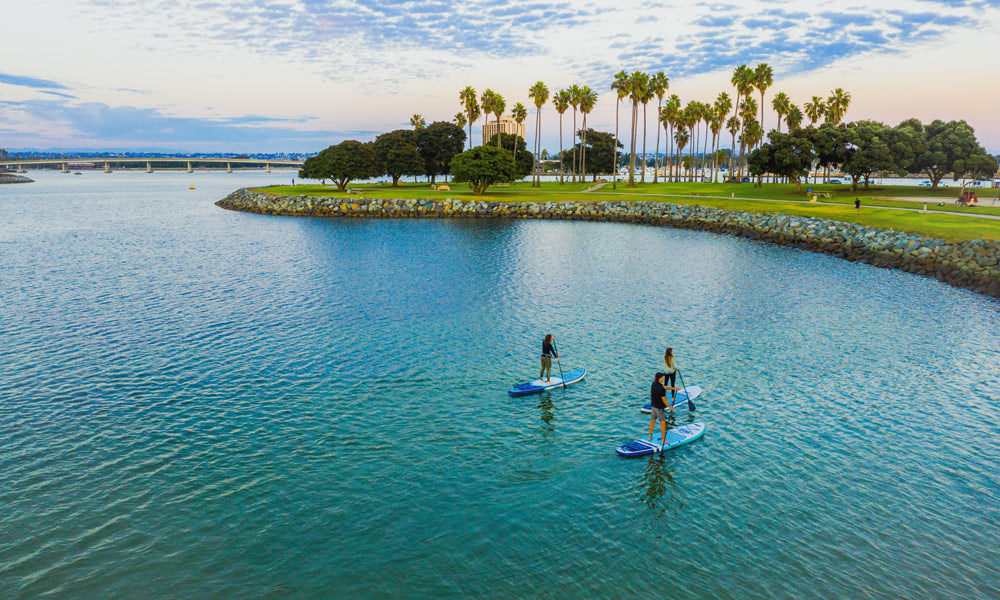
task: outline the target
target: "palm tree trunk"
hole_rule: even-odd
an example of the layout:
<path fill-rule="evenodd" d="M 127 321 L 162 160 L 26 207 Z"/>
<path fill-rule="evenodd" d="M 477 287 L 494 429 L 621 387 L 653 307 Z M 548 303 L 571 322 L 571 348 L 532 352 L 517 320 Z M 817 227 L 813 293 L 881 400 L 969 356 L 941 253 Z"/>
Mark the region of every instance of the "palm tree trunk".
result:
<path fill-rule="evenodd" d="M 646 145 L 647 123 L 646 119 L 647 109 L 647 105 L 644 101 L 643 106 L 643 129 L 642 142 L 643 156 L 641 178 L 641 182 L 645 184 L 645 172 L 647 165 Z"/>
<path fill-rule="evenodd" d="M 654 155 L 654 175 L 653 184 L 658 183 L 658 173 L 660 164 L 659 155 L 659 146 L 660 136 L 659 121 L 662 101 L 658 99 L 656 122 L 657 137 L 656 142 L 656 149 Z"/>
<path fill-rule="evenodd" d="M 563 115 L 561 112 L 559 115 L 559 139 L 560 149 L 559 153 L 560 167 L 560 184 L 564 184 L 564 177 L 563 154 L 563 146 L 562 125 Z"/>
<path fill-rule="evenodd" d="M 705 126 L 705 130 L 704 134 L 705 138 L 703 142 L 703 146 L 702 159 L 703 159 L 702 166 L 702 179 L 704 179 L 704 171 L 709 160 L 707 154 L 708 140 L 708 136 L 709 132 L 708 129 L 708 125 L 706 122 Z"/>
<path fill-rule="evenodd" d="M 613 172 L 613 189 L 616 189 L 617 185 L 617 175 L 618 171 L 617 164 L 617 149 L 619 134 L 619 116 L 620 98 L 616 100 L 616 126 L 614 142 L 613 141 L 614 156 L 612 168 Z"/>
<path fill-rule="evenodd" d="M 635 157 L 635 136 L 637 109 L 637 104 L 633 99 L 631 115 L 630 150 L 630 161 L 628 187 L 635 187 L 634 175 Z"/>
<path fill-rule="evenodd" d="M 573 128 L 572 135 L 573 163 L 573 170 L 572 181 L 576 183 L 577 169 L 577 158 L 576 160 L 577 152 L 577 142 L 576 113 L 576 109 L 574 106 L 573 113 Z"/>
<path fill-rule="evenodd" d="M 581 156 L 580 167 L 581 181 L 586 182 L 586 172 L 585 168 L 586 148 L 587 122 L 587 113 L 584 113 L 582 119 L 582 129 L 580 146 L 581 148 Z"/>

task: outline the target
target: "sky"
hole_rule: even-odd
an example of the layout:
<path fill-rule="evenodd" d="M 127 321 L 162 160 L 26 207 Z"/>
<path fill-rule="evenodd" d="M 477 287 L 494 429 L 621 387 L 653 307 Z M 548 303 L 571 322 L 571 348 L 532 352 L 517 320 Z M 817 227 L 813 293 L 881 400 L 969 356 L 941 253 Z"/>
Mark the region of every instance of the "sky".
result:
<path fill-rule="evenodd" d="M 420 113 L 428 121 L 451 120 L 460 107 L 457 93 L 466 86 L 500 92 L 510 109 L 519 100 L 531 109 L 527 134 L 533 140 L 534 108 L 526 91 L 538 79 L 554 91 L 573 84 L 588 85 L 601 95 L 588 124 L 597 130 L 615 130 L 615 97 L 609 86 L 616 71 L 663 70 L 682 101 L 712 101 L 721 90 L 736 95 L 728 80 L 738 64 L 770 63 L 775 75 L 766 103 L 781 90 L 799 104 L 839 87 L 852 94 L 846 120 L 873 119 L 894 125 L 905 118 L 967 120 L 988 152 L 1000 153 L 1000 84 L 995 61 L 1000 52 L 1000 0 L 884 0 L 877 2 L 747 0 L 733 3 L 685 1 L 497 0 L 0 0 L 0 148 L 131 150 L 191 152 L 313 152 L 345 139 L 372 140 L 379 132 L 408 127 L 411 114 Z M 558 117 L 550 104 L 542 108 L 542 146 L 554 151 L 559 145 Z M 647 131 L 650 152 L 657 132 L 650 117 Z M 768 111 L 764 125 L 770 130 L 777 116 Z M 474 129 L 473 142 L 479 143 L 481 119 Z"/>

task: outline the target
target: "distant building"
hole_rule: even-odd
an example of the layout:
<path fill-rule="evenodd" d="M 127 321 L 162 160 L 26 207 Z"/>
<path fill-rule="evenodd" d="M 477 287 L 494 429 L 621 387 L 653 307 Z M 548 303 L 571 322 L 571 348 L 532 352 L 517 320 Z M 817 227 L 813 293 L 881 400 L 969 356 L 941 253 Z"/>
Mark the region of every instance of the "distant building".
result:
<path fill-rule="evenodd" d="M 518 123 L 511 117 L 507 116 L 503 116 L 498 120 L 487 120 L 482 129 L 483 140 L 486 144 L 495 134 L 499 132 L 518 135 L 525 140 L 525 128 L 523 123 Z"/>

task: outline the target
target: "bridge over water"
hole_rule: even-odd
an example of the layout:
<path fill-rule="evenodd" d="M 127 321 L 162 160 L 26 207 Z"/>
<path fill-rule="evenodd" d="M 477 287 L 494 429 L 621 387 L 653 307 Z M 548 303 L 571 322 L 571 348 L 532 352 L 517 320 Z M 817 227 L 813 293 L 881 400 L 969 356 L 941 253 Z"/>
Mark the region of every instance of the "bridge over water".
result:
<path fill-rule="evenodd" d="M 201 158 L 179 157 L 140 157 L 118 158 L 99 157 L 93 158 L 34 159 L 0 161 L 0 169 L 7 169 L 14 168 L 17 172 L 25 173 L 29 166 L 59 165 L 64 173 L 70 172 L 71 167 L 78 167 L 84 165 L 91 165 L 95 168 L 102 165 L 105 173 L 112 173 L 112 165 L 131 164 L 145 164 L 145 172 L 153 172 L 153 164 L 176 163 L 186 164 L 186 172 L 193 172 L 193 165 L 216 165 L 220 169 L 225 168 L 226 172 L 232 172 L 233 165 L 262 165 L 266 171 L 270 171 L 271 166 L 297 168 L 303 166 L 303 161 L 241 158 Z"/>

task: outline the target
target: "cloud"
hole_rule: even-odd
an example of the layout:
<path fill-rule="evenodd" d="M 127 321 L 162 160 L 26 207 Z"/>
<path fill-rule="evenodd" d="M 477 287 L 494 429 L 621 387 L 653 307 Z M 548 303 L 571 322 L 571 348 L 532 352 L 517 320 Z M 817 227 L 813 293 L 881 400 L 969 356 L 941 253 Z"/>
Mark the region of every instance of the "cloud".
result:
<path fill-rule="evenodd" d="M 948 2 L 936 2 L 940 10 L 936 12 L 911 12 L 871 8 L 862 13 L 827 12 L 812 14 L 775 9 L 760 11 L 757 6 L 735 10 L 725 17 L 710 15 L 695 20 L 697 31 L 682 35 L 673 43 L 676 53 L 664 39 L 657 43 L 643 42 L 640 46 L 628 45 L 617 57 L 624 61 L 633 61 L 643 55 L 647 56 L 643 69 L 666 68 L 674 76 L 686 76 L 732 68 L 737 65 L 767 62 L 785 74 L 800 73 L 822 68 L 832 62 L 870 52 L 891 54 L 898 52 L 907 45 L 930 42 L 952 29 L 974 24 L 974 19 L 961 13 L 949 14 L 945 12 Z"/>
<path fill-rule="evenodd" d="M 64 85 L 54 81 L 32 77 L 11 75 L 0 73 L 0 82 L 11 85 L 20 86 L 38 89 L 57 90 L 69 89 Z"/>
<path fill-rule="evenodd" d="M 31 100 L 20 102 L 5 102 L 0 105 L 0 120 L 6 120 L 14 114 L 50 124 L 58 124 L 69 129 L 71 136 L 84 143 L 95 141 L 109 145 L 117 144 L 126 147 L 134 143 L 141 143 L 147 147 L 179 147 L 185 144 L 218 144 L 222 147 L 250 144 L 293 150 L 306 149 L 314 150 L 349 136 L 370 137 L 378 132 L 363 130 L 341 131 L 291 128 L 289 123 L 305 123 L 313 119 L 306 117 L 277 118 L 252 115 L 214 119 L 171 116 L 156 108 L 140 108 L 128 106 L 114 106 L 93 102 L 70 104 L 54 100 Z M 21 132 L 17 137 L 36 137 Z"/>

